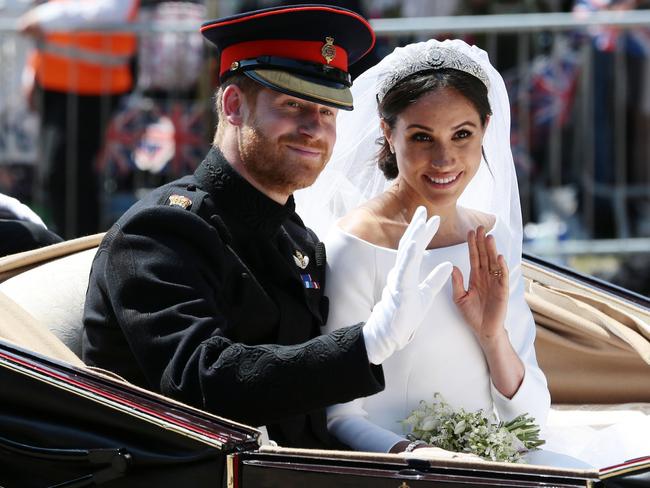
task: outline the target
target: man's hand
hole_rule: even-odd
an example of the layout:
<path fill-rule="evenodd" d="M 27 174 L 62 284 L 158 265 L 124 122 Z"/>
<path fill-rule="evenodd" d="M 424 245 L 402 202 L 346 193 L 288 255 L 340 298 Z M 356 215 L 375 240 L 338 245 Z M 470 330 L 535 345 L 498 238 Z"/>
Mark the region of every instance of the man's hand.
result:
<path fill-rule="evenodd" d="M 369 361 L 374 364 L 380 364 L 396 351 L 402 349 L 412 338 L 419 325 L 427 314 L 433 298 L 439 291 L 450 276 L 452 269 L 451 263 L 445 262 L 439 265 L 431 271 L 424 281 L 419 281 L 423 253 L 438 229 L 440 220 L 437 215 L 426 221 L 426 208 L 419 206 L 399 243 L 395 265 L 388 274 L 386 286 L 383 291 L 381 300 L 375 305 L 371 314 L 363 329 L 364 338 Z"/>

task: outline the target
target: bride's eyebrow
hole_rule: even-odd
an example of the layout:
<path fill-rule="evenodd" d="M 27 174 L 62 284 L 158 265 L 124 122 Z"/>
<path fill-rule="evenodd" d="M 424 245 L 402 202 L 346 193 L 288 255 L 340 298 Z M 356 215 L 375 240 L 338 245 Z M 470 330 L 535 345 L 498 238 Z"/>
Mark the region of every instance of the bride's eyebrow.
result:
<path fill-rule="evenodd" d="M 451 128 L 454 130 L 461 128 L 463 126 L 468 125 L 473 127 L 477 127 L 477 126 L 474 122 L 467 120 L 469 121 L 465 121 Z"/>
<path fill-rule="evenodd" d="M 434 132 L 435 131 L 431 128 L 427 126 L 415 123 L 411 124 L 406 127 L 407 130 L 412 129 L 418 129 L 425 130 L 430 132 Z M 470 126 L 476 128 L 477 126 L 474 122 L 467 120 L 451 128 L 452 130 L 456 130 L 464 126 Z"/>

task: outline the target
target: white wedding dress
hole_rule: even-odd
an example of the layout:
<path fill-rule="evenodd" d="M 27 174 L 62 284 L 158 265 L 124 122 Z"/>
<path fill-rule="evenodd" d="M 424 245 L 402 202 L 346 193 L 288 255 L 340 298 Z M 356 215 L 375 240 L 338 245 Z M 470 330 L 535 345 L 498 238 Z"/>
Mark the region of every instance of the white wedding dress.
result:
<path fill-rule="evenodd" d="M 432 401 L 434 393 L 439 392 L 452 407 L 496 413 L 500 419 L 510 419 L 522 413 L 532 414 L 542 428 L 540 436 L 546 443 L 541 450 L 529 452 L 525 457 L 527 463 L 572 468 L 601 468 L 618 464 L 634 458 L 650 455 L 647 440 L 650 433 L 650 412 L 644 404 L 600 406 L 593 410 L 580 406 L 549 409 L 550 400 L 545 378 L 536 361 L 534 347 L 535 326 L 531 312 L 525 301 L 520 261 L 505 254 L 510 269 L 510 296 L 506 325 L 511 342 L 525 365 L 525 377 L 517 393 L 510 400 L 499 393 L 491 383 L 484 356 L 469 326 L 460 315 L 452 301 L 451 279 L 436 297 L 429 317 L 418 330 L 410 343 L 382 364 L 387 388 L 376 395 L 329 407 L 327 413 L 330 433 L 355 450 L 387 453 L 394 444 L 404 439 L 406 432 L 401 423 L 422 400 Z M 328 269 L 326 293 L 331 301 L 326 331 L 366 320 L 374 304 L 379 300 L 387 275 L 395 260 L 396 251 L 371 244 L 334 226 L 326 238 Z M 423 276 L 440 262 L 449 261 L 462 270 L 466 287 L 469 274 L 469 257 L 467 243 L 426 251 L 423 261 Z M 508 247 L 508 230 L 497 220 L 492 232 L 499 248 Z"/>
<path fill-rule="evenodd" d="M 509 259 L 505 254 L 510 270 L 510 297 L 506 326 L 511 341 L 525 366 L 524 380 L 514 397 L 509 399 L 500 394 L 491 383 L 484 355 L 470 327 L 462 318 L 452 300 L 451 279 L 434 299 L 430 315 L 420 327 L 410 343 L 383 363 L 386 386 L 385 390 L 375 395 L 328 408 L 328 426 L 332 435 L 356 450 L 387 452 L 396 443 L 404 439 L 404 431 L 400 421 L 406 418 L 421 400 L 432 401 L 434 393 L 439 392 L 452 407 L 473 411 L 482 409 L 486 412 L 495 411 L 501 419 L 509 420 L 522 413 L 530 413 L 542 425 L 546 422 L 550 401 L 545 378 L 537 364 L 534 347 L 535 327 L 532 315 L 525 301 L 519 259 Z M 379 301 L 388 273 L 395 261 L 396 251 L 374 245 L 334 227 L 326 240 L 328 259 L 327 291 L 330 301 L 330 312 L 327 324 L 327 331 L 366 320 L 374 304 Z M 440 262 L 449 261 L 462 270 L 466 287 L 470 268 L 467 242 L 457 245 L 426 251 L 423 261 L 423 277 Z M 499 250 L 507 247 L 508 237 L 507 230 L 498 219 L 492 231 Z"/>

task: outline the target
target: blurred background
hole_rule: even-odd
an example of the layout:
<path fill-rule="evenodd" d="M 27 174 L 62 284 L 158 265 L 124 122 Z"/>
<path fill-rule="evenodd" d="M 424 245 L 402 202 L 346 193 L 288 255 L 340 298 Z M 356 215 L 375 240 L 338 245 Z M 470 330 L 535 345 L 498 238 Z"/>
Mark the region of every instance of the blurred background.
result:
<path fill-rule="evenodd" d="M 379 37 L 373 53 L 352 70 L 357 75 L 401 44 L 432 38 L 461 38 L 486 50 L 506 81 L 512 106 L 512 147 L 518 175 L 525 228 L 524 251 L 613 282 L 645 296 L 650 295 L 650 13 L 650 2 L 635 0 L 381 0 L 333 1 L 325 2 L 353 9 L 369 18 Z M 197 28 L 203 20 L 291 2 L 240 0 L 169 1 L 124 2 L 124 16 L 86 16 L 85 23 L 54 23 L 51 11 L 33 23 L 34 15 L 63 1 L 0 0 L 0 192 L 17 198 L 37 212 L 53 231 L 67 239 L 107 229 L 127 208 L 150 189 L 192 171 L 201 161 L 213 137 L 216 53 L 204 44 Z M 74 69 L 67 75 L 65 88 L 48 86 L 50 77 L 60 77 L 61 68 L 34 64 L 34 52 L 44 55 L 68 55 L 104 64 L 105 70 L 96 76 L 99 91 L 89 92 Z M 58 39 L 64 50 L 54 54 L 45 48 L 53 31 L 69 33 Z M 116 86 L 120 68 L 128 69 L 130 82 Z M 27 17 L 31 26 L 42 22 L 43 29 L 25 27 Z M 82 31 L 89 36 L 77 47 Z M 89 45 L 94 59 L 87 58 Z"/>

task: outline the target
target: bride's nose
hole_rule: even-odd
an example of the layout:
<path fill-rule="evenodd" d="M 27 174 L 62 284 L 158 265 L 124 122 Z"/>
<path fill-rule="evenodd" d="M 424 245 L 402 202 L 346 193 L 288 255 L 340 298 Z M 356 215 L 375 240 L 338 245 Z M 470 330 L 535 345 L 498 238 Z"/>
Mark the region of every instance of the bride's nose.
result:
<path fill-rule="evenodd" d="M 454 160 L 454 156 L 451 150 L 443 145 L 437 145 L 432 151 L 431 158 L 430 162 L 432 166 L 437 167 L 444 167 L 453 164 Z"/>

